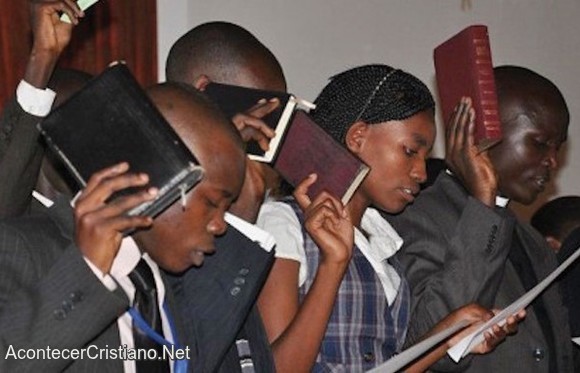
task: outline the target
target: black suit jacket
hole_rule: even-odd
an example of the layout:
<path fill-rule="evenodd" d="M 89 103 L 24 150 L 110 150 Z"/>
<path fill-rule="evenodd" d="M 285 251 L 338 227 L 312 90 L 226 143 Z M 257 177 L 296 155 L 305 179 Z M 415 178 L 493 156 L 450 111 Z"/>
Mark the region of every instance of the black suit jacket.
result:
<path fill-rule="evenodd" d="M 31 193 L 36 183 L 39 173 L 44 152 L 44 148 L 39 142 L 39 132 L 35 126 L 43 119 L 32 115 L 25 112 L 16 101 L 12 100 L 5 107 L 0 120 L 0 217 L 18 216 L 27 211 L 32 198 Z"/>
<path fill-rule="evenodd" d="M 72 215 L 68 203 L 57 203 L 44 214 L 17 219 L 7 219 L 0 222 L 0 357 L 0 372 L 27 371 L 123 372 L 122 360 L 116 359 L 93 360 L 88 358 L 73 360 L 57 359 L 37 360 L 4 359 L 9 353 L 18 353 L 18 349 L 45 349 L 48 345 L 52 350 L 78 349 L 93 345 L 93 353 L 99 348 L 115 348 L 121 345 L 116 320 L 129 307 L 129 301 L 120 287 L 114 292 L 109 291 L 94 274 L 87 265 L 79 250 L 72 241 Z M 167 301 L 179 331 L 181 326 L 169 290 Z M 181 341 L 180 333 L 175 338 Z"/>
<path fill-rule="evenodd" d="M 257 243 L 253 242 L 230 225 L 225 235 L 216 240 L 217 251 L 212 255 L 206 257 L 203 265 L 198 268 L 192 268 L 181 276 L 170 277 L 170 281 L 173 285 L 177 302 L 185 325 L 186 334 L 195 337 L 189 344 L 194 347 L 193 372 L 233 372 L 240 371 L 240 363 L 235 342 L 238 338 L 249 340 L 252 357 L 256 372 L 271 372 L 275 371 L 270 348 L 255 301 L 269 271 L 274 257 L 274 251 L 266 252 Z"/>

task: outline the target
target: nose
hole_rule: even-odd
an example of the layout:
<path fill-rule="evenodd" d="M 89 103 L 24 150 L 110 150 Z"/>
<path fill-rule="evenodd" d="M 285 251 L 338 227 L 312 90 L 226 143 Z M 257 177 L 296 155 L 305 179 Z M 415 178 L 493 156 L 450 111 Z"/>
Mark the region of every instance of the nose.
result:
<path fill-rule="evenodd" d="M 225 221 L 225 215 L 223 211 L 218 211 L 220 212 L 217 212 L 213 219 L 211 219 L 207 226 L 208 231 L 212 234 L 212 235 L 217 236 L 224 234 L 227 228 L 227 224 Z"/>
<path fill-rule="evenodd" d="M 425 159 L 421 159 L 416 160 L 418 161 L 413 164 L 413 167 L 411 171 L 411 176 L 413 180 L 420 184 L 424 183 L 427 180 L 426 163 Z"/>
<path fill-rule="evenodd" d="M 556 169 L 558 166 L 558 158 L 557 160 L 558 152 L 558 148 L 554 147 L 550 147 L 543 162 L 543 164 L 551 169 Z"/>

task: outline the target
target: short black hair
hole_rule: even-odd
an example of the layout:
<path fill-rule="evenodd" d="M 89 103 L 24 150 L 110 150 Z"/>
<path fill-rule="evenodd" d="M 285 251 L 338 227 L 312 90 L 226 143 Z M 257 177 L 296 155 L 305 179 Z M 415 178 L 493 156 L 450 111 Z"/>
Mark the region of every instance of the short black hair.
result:
<path fill-rule="evenodd" d="M 284 80 L 284 75 L 280 64 L 272 52 L 251 33 L 242 27 L 232 23 L 220 21 L 215 21 L 202 24 L 192 29 L 178 39 L 171 48 L 166 63 L 166 78 L 170 81 L 178 81 L 191 84 L 196 77 L 202 74 L 207 74 L 213 81 L 224 82 L 232 81 L 239 68 L 243 68 L 258 59 L 266 62 L 268 67 L 272 69 Z"/>
<path fill-rule="evenodd" d="M 511 101 L 511 99 L 517 98 L 524 107 L 529 107 L 541 100 L 548 99 L 563 116 L 564 124 L 564 136 L 567 136 L 568 129 L 570 118 L 569 110 L 565 99 L 558 87 L 549 79 L 525 67 L 508 65 L 494 67 L 494 74 L 501 116 L 502 105 Z M 502 117 L 502 124 L 509 121 Z M 566 141 L 566 138 L 561 139 Z"/>
<path fill-rule="evenodd" d="M 580 196 L 563 196 L 549 201 L 537 210 L 531 219 L 531 225 L 545 236 L 551 236 L 563 242 L 571 231 L 580 226 Z"/>
<path fill-rule="evenodd" d="M 382 64 L 372 64 L 353 68 L 332 77 L 315 100 L 316 109 L 311 111 L 312 116 L 315 121 L 338 141 L 344 144 L 345 137 L 351 125 L 360 120 L 368 124 L 375 124 L 393 120 L 403 120 L 425 110 L 434 110 L 434 100 L 429 90 L 424 83 L 414 76 L 404 71 Z"/>

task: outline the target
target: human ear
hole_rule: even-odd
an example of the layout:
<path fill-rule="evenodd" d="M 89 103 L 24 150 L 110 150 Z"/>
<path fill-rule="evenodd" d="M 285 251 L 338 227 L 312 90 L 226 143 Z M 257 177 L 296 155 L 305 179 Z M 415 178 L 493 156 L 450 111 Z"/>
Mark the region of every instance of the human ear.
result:
<path fill-rule="evenodd" d="M 366 140 L 368 133 L 369 125 L 362 121 L 358 121 L 351 125 L 346 134 L 345 141 L 346 146 L 349 150 L 355 154 L 359 154 Z"/>
<path fill-rule="evenodd" d="M 556 253 L 560 250 L 561 246 L 561 242 L 559 240 L 552 236 L 545 236 L 546 240 L 550 248 Z"/>
<path fill-rule="evenodd" d="M 200 91 L 204 91 L 207 85 L 212 82 L 211 81 L 210 78 L 206 75 L 202 74 L 195 79 L 193 83 L 193 86 Z"/>

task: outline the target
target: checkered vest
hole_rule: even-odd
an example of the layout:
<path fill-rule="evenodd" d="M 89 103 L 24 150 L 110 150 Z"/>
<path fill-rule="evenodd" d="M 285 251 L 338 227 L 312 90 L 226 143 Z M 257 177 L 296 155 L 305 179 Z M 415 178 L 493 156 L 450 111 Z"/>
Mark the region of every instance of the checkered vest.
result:
<path fill-rule="evenodd" d="M 355 244 L 352 259 L 342 281 L 313 372 L 363 372 L 385 361 L 402 349 L 409 320 L 410 298 L 409 286 L 396 259 L 390 257 L 389 262 L 397 271 L 401 278 L 400 288 L 394 303 L 389 307 L 382 285 L 371 265 Z M 306 282 L 299 290 L 301 302 L 312 285 L 319 259 L 319 249 L 305 230 L 303 213 L 294 200 L 285 200 L 293 209 L 301 223 L 308 268 Z"/>

